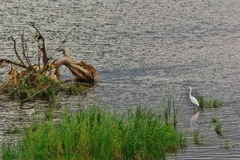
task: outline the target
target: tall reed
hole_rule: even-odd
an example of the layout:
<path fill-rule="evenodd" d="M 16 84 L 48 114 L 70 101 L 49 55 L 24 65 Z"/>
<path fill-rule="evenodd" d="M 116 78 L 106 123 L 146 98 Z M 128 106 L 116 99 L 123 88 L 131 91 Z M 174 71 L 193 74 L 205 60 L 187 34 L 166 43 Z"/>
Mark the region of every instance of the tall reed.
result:
<path fill-rule="evenodd" d="M 171 93 L 170 95 L 169 93 L 166 105 L 164 107 L 163 115 L 165 123 L 171 123 L 175 128 L 177 124 L 177 118 L 179 110 L 181 103 L 181 97 L 180 97 L 178 102 L 176 105 L 175 102 L 173 100 Z"/>

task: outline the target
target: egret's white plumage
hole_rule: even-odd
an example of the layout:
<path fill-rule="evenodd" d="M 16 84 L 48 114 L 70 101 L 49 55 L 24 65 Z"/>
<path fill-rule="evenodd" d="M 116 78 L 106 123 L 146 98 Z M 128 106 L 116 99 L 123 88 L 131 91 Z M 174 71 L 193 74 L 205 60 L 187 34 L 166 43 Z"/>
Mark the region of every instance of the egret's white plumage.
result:
<path fill-rule="evenodd" d="M 186 87 L 189 89 L 190 89 L 189 95 L 191 102 L 199 107 L 199 104 L 197 100 L 194 96 L 191 95 L 192 89 L 191 87 Z"/>

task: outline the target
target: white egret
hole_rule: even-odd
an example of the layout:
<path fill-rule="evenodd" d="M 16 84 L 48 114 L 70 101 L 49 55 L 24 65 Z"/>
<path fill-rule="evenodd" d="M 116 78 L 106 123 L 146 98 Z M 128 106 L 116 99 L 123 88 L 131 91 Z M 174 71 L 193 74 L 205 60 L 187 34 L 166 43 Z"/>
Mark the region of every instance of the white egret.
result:
<path fill-rule="evenodd" d="M 199 104 L 197 100 L 194 96 L 191 95 L 192 89 L 191 87 L 186 87 L 189 89 L 190 89 L 189 95 L 191 102 L 199 107 Z"/>

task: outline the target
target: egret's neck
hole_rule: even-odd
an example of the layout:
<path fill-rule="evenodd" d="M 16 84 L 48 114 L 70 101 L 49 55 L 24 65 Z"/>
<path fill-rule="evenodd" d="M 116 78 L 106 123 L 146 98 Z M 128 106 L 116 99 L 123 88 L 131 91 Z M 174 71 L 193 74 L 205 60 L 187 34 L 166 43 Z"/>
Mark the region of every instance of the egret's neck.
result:
<path fill-rule="evenodd" d="M 190 89 L 189 96 L 189 97 L 193 96 L 191 94 L 192 90 L 193 89 Z"/>

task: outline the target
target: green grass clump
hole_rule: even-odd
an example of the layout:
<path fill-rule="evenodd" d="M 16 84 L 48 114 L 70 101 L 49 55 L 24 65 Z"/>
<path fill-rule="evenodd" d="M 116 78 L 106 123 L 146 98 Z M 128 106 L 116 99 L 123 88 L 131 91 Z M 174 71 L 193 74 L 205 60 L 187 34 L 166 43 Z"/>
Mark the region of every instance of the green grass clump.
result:
<path fill-rule="evenodd" d="M 124 113 L 111 112 L 102 108 L 102 107 L 93 106 L 86 109 L 80 107 L 80 111 L 74 114 L 65 113 L 59 123 L 55 124 L 53 122 L 37 123 L 32 124 L 27 128 L 25 129 L 23 137 L 19 142 L 17 146 L 4 144 L 2 154 L 3 159 L 11 159 L 11 158 L 28 160 L 29 159 L 50 159 L 54 160 L 63 159 L 146 159 L 165 159 L 166 153 L 175 153 L 180 149 L 186 148 L 186 139 L 184 135 L 176 129 L 173 125 L 164 123 L 164 116 L 160 114 L 154 113 L 147 109 L 139 106 L 134 110 L 129 110 Z"/>
<path fill-rule="evenodd" d="M 201 136 L 199 130 L 198 130 L 194 132 L 193 133 L 192 135 L 194 144 L 200 146 L 198 145 L 203 145 L 203 136 Z"/>
<path fill-rule="evenodd" d="M 211 123 L 215 124 L 219 122 L 219 121 L 218 117 L 212 117 L 211 120 L 210 124 Z"/>
<path fill-rule="evenodd" d="M 222 123 L 217 123 L 214 129 L 214 130 L 217 134 L 218 135 L 222 135 L 222 131 L 223 131 L 222 127 Z"/>
<path fill-rule="evenodd" d="M 78 95 L 76 94 L 80 93 L 84 95 L 86 94 L 88 90 L 87 91 L 87 87 L 84 86 L 77 83 L 75 84 L 77 85 L 71 85 L 73 84 L 69 85 L 66 85 L 62 87 L 65 92 L 70 95 Z"/>
<path fill-rule="evenodd" d="M 212 117 L 210 123 L 210 124 L 214 124 L 215 125 L 214 130 L 217 134 L 217 135 L 222 136 L 223 128 L 222 129 L 223 123 L 221 122 L 220 121 L 218 117 Z"/>
<path fill-rule="evenodd" d="M 224 102 L 217 99 L 206 99 L 206 98 L 202 96 L 198 98 L 199 106 L 201 109 L 208 108 L 219 108 L 223 106 L 224 104 Z"/>

